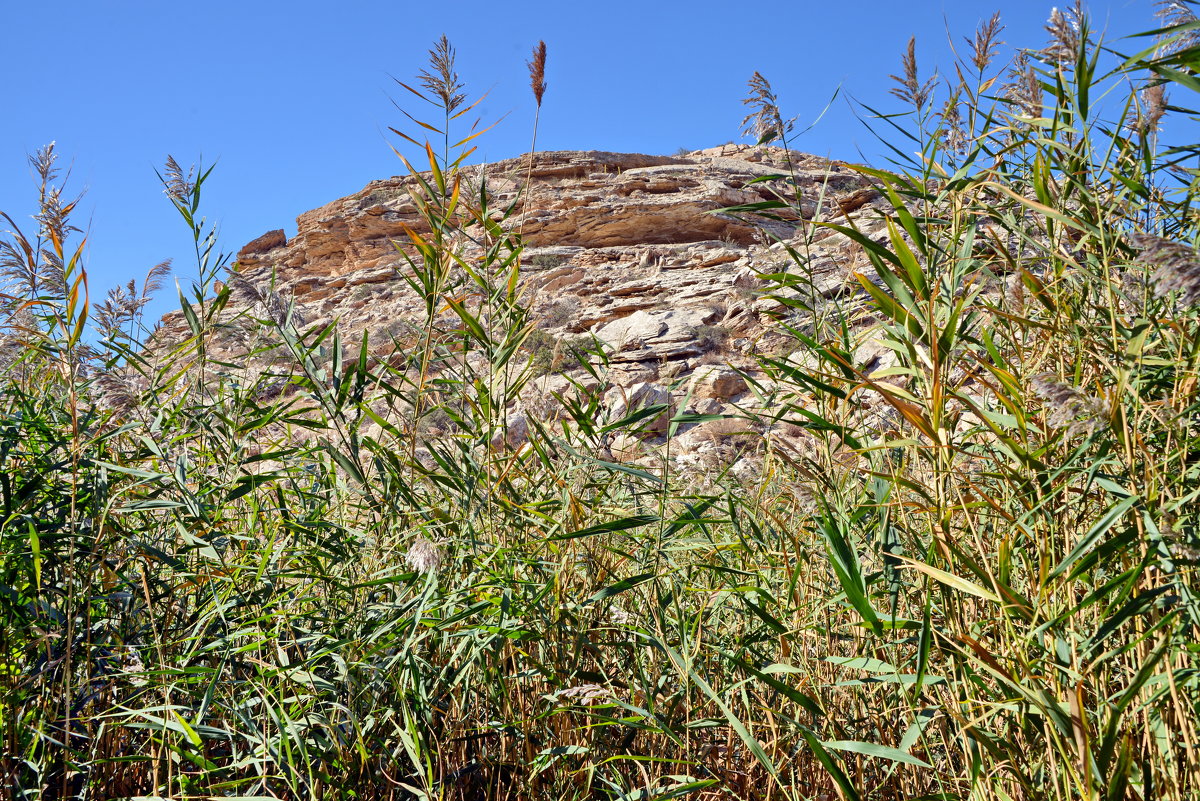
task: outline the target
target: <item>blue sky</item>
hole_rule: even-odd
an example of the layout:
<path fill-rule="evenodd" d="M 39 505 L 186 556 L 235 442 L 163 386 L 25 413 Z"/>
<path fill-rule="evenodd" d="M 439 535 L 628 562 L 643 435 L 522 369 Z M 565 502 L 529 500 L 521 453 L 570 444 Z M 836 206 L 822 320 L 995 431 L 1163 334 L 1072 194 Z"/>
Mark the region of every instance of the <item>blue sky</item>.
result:
<path fill-rule="evenodd" d="M 747 78 L 757 69 L 772 82 L 785 112 L 805 128 L 841 86 L 841 94 L 818 126 L 794 144 L 802 150 L 843 159 L 877 159 L 880 149 L 855 116 L 852 99 L 892 112 L 901 108 L 887 93 L 909 37 L 916 34 L 921 73 L 951 66 L 947 30 L 956 46 L 996 9 L 1002 13 L 1010 46 L 1040 46 L 1051 2 L 806 2 L 743 3 L 733 0 L 570 2 L 416 2 L 217 0 L 196 4 L 143 0 L 69 0 L 48 6 L 23 0 L 4 0 L 5 42 L 0 51 L 0 71 L 6 78 L 0 124 L 0 209 L 27 218 L 35 188 L 24 156 L 52 139 L 71 174 L 70 187 L 87 192 L 79 219 L 90 232 L 88 264 L 92 299 L 168 257 L 184 281 L 194 274 L 188 234 L 162 194 L 153 170 L 171 153 L 181 164 L 218 161 L 204 199 L 204 211 L 220 223 L 223 250 L 232 251 L 269 229 L 282 227 L 293 236 L 297 214 L 355 191 L 370 180 L 404 171 L 389 147 L 388 125 L 411 130 L 391 99 L 422 112 L 392 78 L 410 81 L 425 64 L 429 45 L 444 32 L 458 51 L 458 70 L 473 96 L 488 93 L 478 112 L 487 123 L 504 116 L 498 127 L 478 141 L 482 160 L 515 156 L 529 149 L 534 109 L 524 62 L 539 38 L 548 42 L 547 88 L 539 132 L 538 149 L 584 149 L 666 153 L 738 140 Z M 1089 4 L 1096 26 L 1123 35 L 1155 27 L 1151 0 L 1098 0 Z M 174 307 L 173 288 L 151 308 L 157 314 Z"/>

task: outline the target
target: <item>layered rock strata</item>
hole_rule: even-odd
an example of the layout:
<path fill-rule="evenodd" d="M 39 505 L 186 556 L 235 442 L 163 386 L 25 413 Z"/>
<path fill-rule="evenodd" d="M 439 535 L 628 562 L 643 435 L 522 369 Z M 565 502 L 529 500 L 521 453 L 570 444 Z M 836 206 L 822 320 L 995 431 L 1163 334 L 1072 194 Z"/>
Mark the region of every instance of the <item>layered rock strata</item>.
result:
<path fill-rule="evenodd" d="M 732 413 L 753 400 L 747 382 L 729 365 L 754 373 L 756 355 L 787 351 L 788 343 L 766 313 L 779 305 L 764 294 L 762 275 L 797 269 L 788 249 L 802 250 L 813 301 L 838 297 L 855 287 L 854 273 L 871 271 L 863 253 L 838 234 L 806 224 L 807 220 L 853 220 L 868 233 L 880 230 L 879 195 L 864 176 L 843 164 L 780 149 L 730 145 L 674 156 L 565 151 L 544 152 L 469 169 L 466 180 L 470 186 L 485 180 L 494 209 L 519 200 L 520 210 L 507 224 L 521 232 L 525 246 L 521 265 L 524 299 L 541 330 L 540 342 L 593 338 L 607 350 L 609 386 L 600 388 L 615 413 L 673 392 L 702 413 Z M 403 277 L 407 265 L 400 251 L 411 232 L 428 230 L 411 193 L 417 182 L 410 176 L 374 181 L 359 192 L 298 216 L 295 237 L 275 229 L 249 243 L 237 255 L 229 314 L 262 302 L 264 292 L 291 301 L 307 326 L 337 324 L 346 342 L 366 332 L 374 344 L 391 342 L 404 327 L 417 324 L 422 305 Z M 754 433 L 728 424 L 685 428 L 683 441 L 700 451 Z M 769 216 L 735 215 L 721 209 L 776 201 L 782 194 L 791 200 L 786 209 L 771 209 Z M 181 315 L 165 317 L 161 337 L 181 337 L 186 329 Z M 246 344 L 228 336 L 216 346 L 231 356 Z M 549 394 L 555 376 L 549 374 L 537 384 Z M 660 432 L 663 426 L 650 426 L 647 437 Z"/>

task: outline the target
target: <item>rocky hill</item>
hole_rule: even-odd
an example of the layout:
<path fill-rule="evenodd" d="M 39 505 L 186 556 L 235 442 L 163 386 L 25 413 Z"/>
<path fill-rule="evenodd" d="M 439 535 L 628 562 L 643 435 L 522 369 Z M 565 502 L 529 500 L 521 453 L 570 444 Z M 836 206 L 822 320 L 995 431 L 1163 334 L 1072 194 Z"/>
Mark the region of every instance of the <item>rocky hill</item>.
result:
<path fill-rule="evenodd" d="M 785 172 L 794 177 L 802 217 L 831 220 L 852 216 L 868 233 L 879 227 L 878 194 L 864 177 L 843 164 L 779 148 L 729 145 L 673 157 L 586 151 L 543 152 L 470 169 L 486 182 L 496 208 L 512 202 L 528 179 L 528 195 L 511 225 L 521 230 L 526 246 L 522 260 L 524 298 L 540 329 L 538 344 L 592 336 L 609 350 L 607 400 L 613 407 L 658 401 L 690 391 L 692 406 L 701 413 L 729 413 L 754 400 L 734 367 L 754 372 L 756 354 L 774 354 L 788 346 L 767 314 L 778 304 L 764 295 L 760 275 L 795 268 L 787 246 L 801 244 L 813 277 L 813 299 L 833 298 L 855 286 L 853 272 L 870 270 L 864 254 L 836 233 L 801 225 L 802 219 L 747 218 L 719 212 L 722 208 L 771 200 L 790 190 L 788 182 L 769 178 Z M 298 216 L 296 236 L 288 239 L 282 230 L 270 231 L 239 250 L 228 315 L 236 315 L 269 297 L 292 302 L 308 327 L 337 323 L 345 341 L 353 341 L 366 331 L 372 343 L 390 343 L 416 323 L 421 305 L 401 275 L 406 265 L 395 243 L 407 241 L 406 229 L 426 229 L 410 193 L 412 176 L 374 181 L 359 192 Z M 738 435 L 737 427 L 717 421 L 694 427 L 682 441 L 698 446 Z M 537 385 L 543 394 L 563 389 L 565 382 L 551 363 Z M 186 325 L 178 313 L 165 317 L 162 334 L 182 337 Z M 218 358 L 246 348 L 235 336 L 218 339 Z"/>

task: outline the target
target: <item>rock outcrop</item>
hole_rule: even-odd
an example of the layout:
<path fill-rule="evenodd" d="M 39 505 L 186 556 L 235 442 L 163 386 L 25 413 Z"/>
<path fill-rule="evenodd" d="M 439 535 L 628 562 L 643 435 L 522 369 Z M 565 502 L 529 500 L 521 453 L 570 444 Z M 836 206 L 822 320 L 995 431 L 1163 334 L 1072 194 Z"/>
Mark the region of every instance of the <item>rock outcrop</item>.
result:
<path fill-rule="evenodd" d="M 524 297 L 547 341 L 593 336 L 607 348 L 614 412 L 675 392 L 703 413 L 731 412 L 751 399 L 747 382 L 731 365 L 753 373 L 756 354 L 772 354 L 788 345 L 766 313 L 779 304 L 763 294 L 761 275 L 795 269 L 789 246 L 801 247 L 812 277 L 813 299 L 833 298 L 854 287 L 853 272 L 870 272 L 865 254 L 835 233 L 802 225 L 805 219 L 855 219 L 868 234 L 879 228 L 879 195 L 864 176 L 842 164 L 777 148 L 728 145 L 672 157 L 600 152 L 545 152 L 469 169 L 465 184 L 472 189 L 485 177 L 492 205 L 499 209 L 518 200 L 522 211 L 508 222 L 523 235 L 522 270 Z M 374 181 L 361 191 L 300 215 L 294 238 L 271 230 L 239 251 L 230 312 L 256 303 L 254 287 L 292 300 L 308 326 L 338 322 L 345 342 L 367 332 L 372 342 L 388 342 L 400 328 L 417 322 L 418 299 L 402 277 L 406 265 L 397 245 L 427 228 L 411 195 L 412 176 Z M 695 433 L 696 447 L 747 438 L 747 427 L 710 425 Z M 726 207 L 771 202 L 788 192 L 789 206 L 758 217 L 721 212 Z M 180 315 L 164 319 L 164 336 L 181 336 L 186 328 Z M 660 432 L 666 426 L 655 420 L 647 435 Z M 241 345 L 231 340 L 223 345 L 231 353 Z"/>

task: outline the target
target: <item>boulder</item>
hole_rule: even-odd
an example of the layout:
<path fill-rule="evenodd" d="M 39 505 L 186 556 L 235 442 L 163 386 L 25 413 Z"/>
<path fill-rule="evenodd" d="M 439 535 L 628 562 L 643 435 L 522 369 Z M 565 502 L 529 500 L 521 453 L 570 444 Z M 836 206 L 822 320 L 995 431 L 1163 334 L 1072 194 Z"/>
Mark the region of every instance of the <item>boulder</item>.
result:
<path fill-rule="evenodd" d="M 703 365 L 694 372 L 691 381 L 691 397 L 695 400 L 713 399 L 721 401 L 729 401 L 749 389 L 745 378 L 734 368 L 724 365 Z"/>
<path fill-rule="evenodd" d="M 642 420 L 635 424 L 637 430 L 658 434 L 667 430 L 672 412 L 671 404 L 672 400 L 670 391 L 659 385 L 648 382 L 640 382 L 627 387 L 616 387 L 605 394 L 605 400 L 609 410 L 609 416 L 612 421 L 617 421 L 639 410 L 652 406 L 663 404 L 667 407 L 663 412 L 649 420 Z"/>

